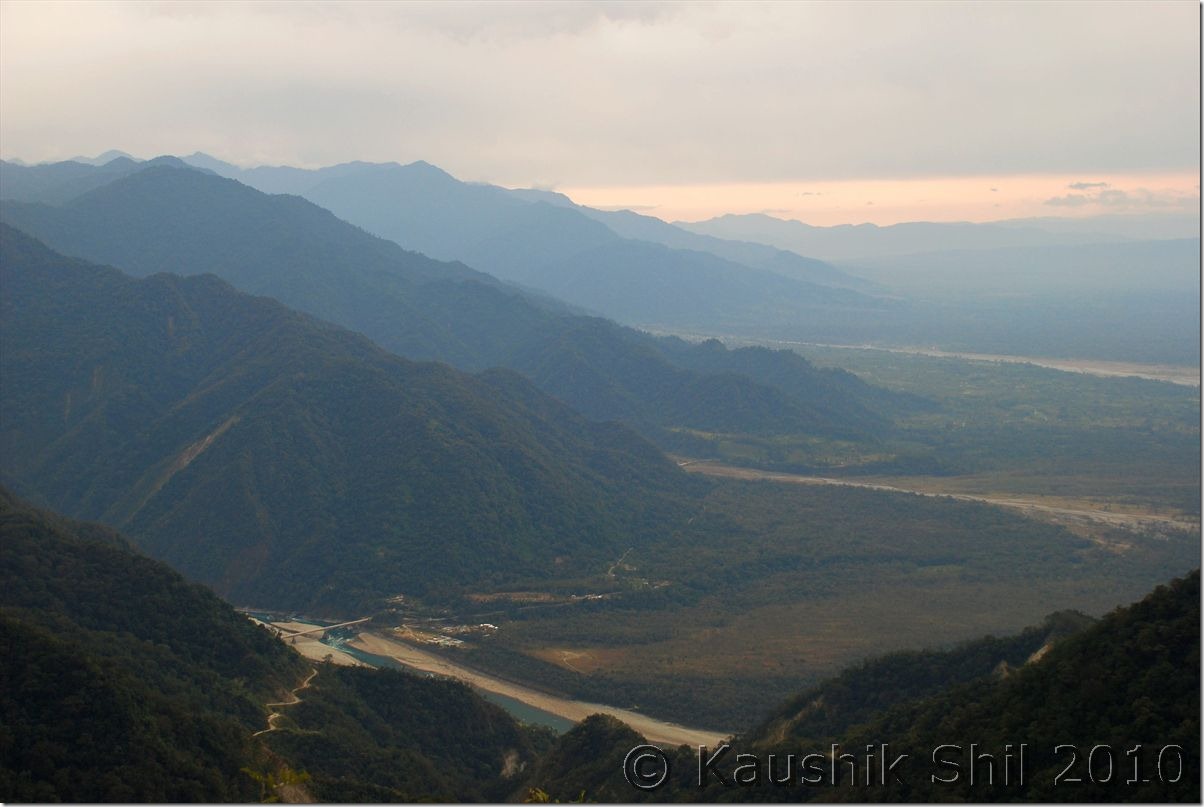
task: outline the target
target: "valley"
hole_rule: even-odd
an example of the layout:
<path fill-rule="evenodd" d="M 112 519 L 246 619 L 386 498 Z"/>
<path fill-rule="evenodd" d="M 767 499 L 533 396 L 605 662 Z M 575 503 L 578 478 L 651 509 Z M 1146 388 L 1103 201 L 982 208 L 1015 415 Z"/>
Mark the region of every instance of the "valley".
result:
<path fill-rule="evenodd" d="M 919 646 L 943 647 L 987 633 L 1012 632 L 1064 608 L 1099 614 L 1198 564 L 1198 389 L 1135 379 L 1095 378 L 1026 365 L 816 348 L 798 353 L 669 340 L 654 344 L 662 359 L 729 393 L 703 430 L 688 386 L 669 428 L 633 420 L 677 461 L 627 427 L 585 419 L 514 373 L 463 374 L 443 365 L 406 362 L 353 334 L 235 290 L 211 277 L 137 279 L 60 256 L 13 230 L 2 232 L 7 284 L 4 373 L 47 380 L 4 393 L 8 470 L 73 514 L 112 519 L 151 550 L 237 600 L 350 619 L 397 610 L 414 626 L 425 661 L 542 693 L 579 718 L 582 704 L 607 704 L 661 724 L 722 727 L 733 732 L 798 688 L 872 656 Z M 62 468 L 98 462 L 92 445 L 107 440 L 124 477 L 84 488 Z M 124 331 L 148 347 L 134 355 L 80 333 Z M 594 344 L 612 377 L 637 378 L 649 364 L 616 365 Z M 497 628 L 470 638 L 441 631 L 439 625 L 487 623 Z M 155 171 L 156 194 L 192 177 Z M 317 661 L 328 652 L 302 634 L 297 649 Z M 66 309 L 82 332 L 56 327 Z M 172 385 L 150 388 L 141 378 L 172 378 Z M 203 507 L 220 490 L 225 510 Z M 278 461 L 277 445 L 288 445 L 289 464 Z M 236 191 L 258 206 L 276 203 Z"/>
<path fill-rule="evenodd" d="M 428 0 L 178 3 L 150 0 L 0 0 L 0 804 L 1201 802 L 1200 589 L 1202 502 L 1199 4 L 1182 0 L 1045 3 Z M 956 748 L 968 768 L 937 757 Z"/>
<path fill-rule="evenodd" d="M 350 646 L 372 654 L 393 659 L 409 669 L 457 679 L 487 692 L 503 695 L 538 709 L 564 718 L 574 724 L 593 714 L 607 714 L 620 720 L 637 731 L 651 742 L 672 745 L 713 745 L 734 732 L 728 731 L 691 729 L 651 718 L 643 714 L 607 705 L 570 700 L 538 691 L 529 687 L 476 671 L 454 663 L 446 658 L 423 650 L 411 644 L 365 631 L 350 642 Z"/>
<path fill-rule="evenodd" d="M 726 726 L 730 732 L 799 686 L 869 657 L 914 647 L 942 648 L 979 635 L 1013 631 L 1066 607 L 1101 614 L 1119 597 L 1199 562 L 1198 529 L 1186 520 L 1056 506 L 1045 500 L 1031 502 L 907 490 L 876 481 L 809 478 L 698 463 L 685 468 L 719 473 L 718 485 L 670 539 L 648 546 L 626 548 L 594 567 L 595 574 L 519 582 L 428 602 L 410 595 L 377 616 L 370 631 L 398 646 L 341 645 L 399 658 L 408 665 L 456 677 L 576 720 L 584 714 L 566 702 L 609 704 L 645 721 Z"/>

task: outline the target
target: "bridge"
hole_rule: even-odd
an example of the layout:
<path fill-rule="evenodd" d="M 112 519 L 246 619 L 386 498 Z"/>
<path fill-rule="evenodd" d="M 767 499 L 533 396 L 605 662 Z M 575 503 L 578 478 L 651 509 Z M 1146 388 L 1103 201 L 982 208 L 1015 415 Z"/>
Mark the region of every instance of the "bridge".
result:
<path fill-rule="evenodd" d="M 325 626 L 319 626 L 300 631 L 292 631 L 274 624 L 271 626 L 279 632 L 282 638 L 294 638 L 300 636 L 316 633 L 322 633 L 339 628 L 371 621 L 372 617 L 362 618 L 337 624 Z"/>

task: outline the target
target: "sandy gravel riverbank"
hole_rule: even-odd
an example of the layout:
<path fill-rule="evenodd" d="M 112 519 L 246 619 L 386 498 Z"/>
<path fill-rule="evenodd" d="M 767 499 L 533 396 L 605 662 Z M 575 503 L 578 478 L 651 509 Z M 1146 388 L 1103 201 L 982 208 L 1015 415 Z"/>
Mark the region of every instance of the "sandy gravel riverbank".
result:
<path fill-rule="evenodd" d="M 270 625 L 283 631 L 282 640 L 308 659 L 318 661 L 324 660 L 329 656 L 331 661 L 336 664 L 346 666 L 368 666 L 349 654 L 325 644 L 320 641 L 321 633 L 312 633 L 293 637 L 288 634 L 320 627 L 314 624 L 299 622 L 275 622 Z"/>
<path fill-rule="evenodd" d="M 719 740 L 729 736 L 731 732 L 692 729 L 659 720 L 628 710 L 553 696 L 460 666 L 423 649 L 373 633 L 362 633 L 348 645 L 372 654 L 390 657 L 409 667 L 431 673 L 455 678 L 480 689 L 510 697 L 529 705 L 573 721 L 579 721 L 592 714 L 606 713 L 622 721 L 644 736 L 650 742 L 673 746 L 684 744 L 692 746 L 705 745 L 713 748 Z"/>

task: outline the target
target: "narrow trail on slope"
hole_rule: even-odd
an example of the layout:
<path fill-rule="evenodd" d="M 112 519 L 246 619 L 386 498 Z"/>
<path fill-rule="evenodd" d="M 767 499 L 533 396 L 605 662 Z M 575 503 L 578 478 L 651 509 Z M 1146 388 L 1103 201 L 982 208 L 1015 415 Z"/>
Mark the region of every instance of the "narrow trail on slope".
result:
<path fill-rule="evenodd" d="M 317 669 L 313 668 L 310 673 L 300 685 L 291 690 L 290 695 L 291 700 L 280 702 L 266 703 L 265 706 L 270 707 L 285 707 L 295 705 L 303 701 L 297 693 L 308 688 L 312 680 L 318 673 Z M 252 737 L 261 735 L 278 729 L 277 722 L 282 715 L 279 711 L 272 711 L 268 717 L 268 728 L 253 733 Z"/>

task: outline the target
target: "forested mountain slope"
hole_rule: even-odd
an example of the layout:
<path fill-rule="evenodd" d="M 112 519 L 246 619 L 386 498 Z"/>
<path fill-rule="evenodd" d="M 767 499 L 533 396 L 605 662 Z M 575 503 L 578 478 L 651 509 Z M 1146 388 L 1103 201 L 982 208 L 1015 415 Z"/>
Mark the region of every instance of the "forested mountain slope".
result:
<path fill-rule="evenodd" d="M 0 413 L 3 472 L 27 493 L 72 516 L 100 520 L 126 530 L 153 554 L 237 602 L 354 609 L 400 591 L 435 593 L 501 576 L 508 579 L 590 568 L 686 519 L 689 493 L 707 485 L 681 473 L 654 448 L 620 425 L 591 423 L 508 371 L 472 377 L 438 364 L 416 364 L 386 353 L 362 337 L 291 311 L 272 301 L 240 294 L 213 276 L 129 278 L 120 272 L 61 257 L 19 232 L 5 227 L 0 244 L 3 302 L 0 314 Z"/>
<path fill-rule="evenodd" d="M 271 764 L 250 737 L 267 719 L 263 704 L 285 694 L 308 669 L 301 658 L 204 589 L 158 563 L 132 552 L 118 536 L 93 525 L 79 524 L 33 510 L 0 489 L 0 632 L 4 637 L 0 719 L 6 739 L 0 749 L 0 793 L 6 801 L 244 801 L 258 798 L 258 786 L 239 769 Z"/>
<path fill-rule="evenodd" d="M 0 797 L 9 802 L 251 802 L 312 796 L 325 801 L 494 801 L 514 788 L 518 776 L 550 741 L 546 732 L 525 728 L 463 685 L 384 670 L 313 665 L 202 587 L 135 551 L 114 531 L 34 509 L 0 488 L 0 633 L 5 651 L 0 657 Z M 269 707 L 277 714 L 267 732 Z"/>

